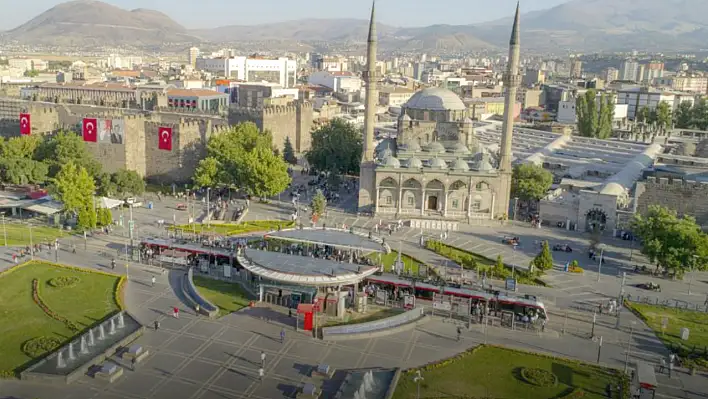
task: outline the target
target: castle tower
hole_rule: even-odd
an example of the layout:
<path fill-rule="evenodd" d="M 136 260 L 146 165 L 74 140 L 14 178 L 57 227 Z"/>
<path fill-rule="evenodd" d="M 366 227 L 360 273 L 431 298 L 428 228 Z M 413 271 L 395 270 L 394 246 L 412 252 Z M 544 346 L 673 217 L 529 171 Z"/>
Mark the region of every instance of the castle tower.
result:
<path fill-rule="evenodd" d="M 509 205 L 510 198 L 512 167 L 512 144 L 514 117 L 517 91 L 521 81 L 521 77 L 519 73 L 520 51 L 520 38 L 519 40 L 520 13 L 518 1 L 510 41 L 508 66 L 504 78 L 504 84 L 506 89 L 503 121 L 499 169 L 501 173 L 501 182 L 498 203 L 497 214 L 507 214 Z"/>
<path fill-rule="evenodd" d="M 376 67 L 377 36 L 375 22 L 375 0 L 372 4 L 367 50 L 367 64 L 366 69 L 363 74 L 363 79 L 366 86 L 365 121 L 363 147 L 362 159 L 360 167 L 359 196 L 359 212 L 370 212 L 376 198 L 371 198 L 375 195 L 375 191 L 374 131 L 376 108 L 378 97 L 376 85 L 377 84 Z"/>

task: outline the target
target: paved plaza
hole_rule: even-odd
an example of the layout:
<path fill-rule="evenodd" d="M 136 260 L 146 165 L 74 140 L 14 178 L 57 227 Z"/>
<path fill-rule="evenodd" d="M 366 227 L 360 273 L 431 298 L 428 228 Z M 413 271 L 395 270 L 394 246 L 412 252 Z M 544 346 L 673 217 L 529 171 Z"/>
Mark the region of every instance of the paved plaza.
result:
<path fill-rule="evenodd" d="M 0 397 L 28 398 L 266 398 L 293 397 L 293 392 L 307 380 L 311 367 L 324 363 L 336 368 L 383 367 L 413 367 L 448 357 L 481 343 L 499 344 L 595 362 L 599 342 L 591 337 L 592 313 L 580 310 L 617 297 L 620 291 L 621 271 L 628 272 L 625 293 L 668 299 L 677 299 L 702 304 L 708 292 L 707 274 L 697 273 L 692 278 L 692 295 L 688 294 L 687 281 L 671 281 L 633 274 L 630 266 L 644 259 L 624 241 L 607 239 L 606 260 L 599 281 L 597 264 L 586 257 L 587 235 L 556 229 L 535 229 L 518 225 L 483 227 L 464 225 L 459 232 L 451 232 L 446 242 L 490 257 L 501 253 L 507 262 L 525 266 L 538 251 L 533 241 L 544 240 L 567 243 L 578 250 L 570 254 L 554 252 L 557 269 L 543 277 L 552 287 L 519 287 L 520 292 L 539 295 L 547 306 L 551 319 L 544 333 L 512 330 L 473 324 L 458 343 L 455 323 L 436 317 L 412 330 L 381 338 L 358 341 L 324 342 L 293 330 L 292 320 L 285 315 L 265 308 L 252 308 L 214 320 L 194 316 L 177 295 L 184 271 L 170 270 L 163 273 L 160 269 L 134 264 L 127 271 L 130 275 L 125 297 L 128 310 L 142 323 L 148 326 L 159 319 L 162 327 L 156 332 L 150 327 L 138 341 L 150 351 L 149 358 L 132 372 L 127 364 L 124 376 L 111 385 L 85 376 L 72 385 L 48 385 L 18 381 L 0 381 Z M 601 363 L 623 369 L 628 346 L 631 360 L 642 359 L 655 363 L 668 353 L 649 328 L 629 312 L 622 312 L 618 329 L 616 317 L 602 315 L 597 318 L 594 335 L 603 337 Z M 58 256 L 60 262 L 104 270 L 109 268 L 111 256 L 125 246 L 126 240 L 119 228 L 112 235 L 89 238 L 84 249 L 83 239 L 66 239 L 77 244 L 77 255 L 63 249 Z M 705 375 L 692 376 L 680 371 L 670 378 L 659 374 L 659 398 L 707 398 L 708 382 Z M 165 235 L 156 222 L 162 220 L 184 223 L 188 216 L 173 209 L 177 201 L 165 199 L 152 210 L 136 209 L 134 215 L 141 235 Z M 420 231 L 405 227 L 386 239 L 395 250 L 401 241 L 402 251 L 437 267 L 445 267 L 449 261 L 419 247 Z M 287 219 L 292 211 L 290 203 L 267 204 L 252 204 L 246 220 Z M 334 208 L 325 219 L 326 224 L 344 224 L 370 230 L 378 221 Z M 576 258 L 587 272 L 579 275 L 560 272 L 562 264 Z M 662 285 L 662 293 L 641 291 L 630 285 L 653 280 Z M 516 251 L 500 242 L 504 235 L 521 236 L 522 245 Z M 266 378 L 261 383 L 257 377 L 261 351 L 266 353 Z M 4 269 L 12 263 L 9 249 L 0 251 L 0 267 Z M 181 307 L 180 319 L 173 319 L 169 313 L 173 306 Z M 54 261 L 54 251 L 41 253 L 39 257 Z M 283 327 L 287 330 L 286 340 L 281 345 L 279 333 Z M 119 262 L 116 272 L 126 273 L 124 262 Z M 423 231 L 425 237 L 436 237 L 439 232 Z M 157 277 L 156 287 L 150 287 L 151 276 Z"/>

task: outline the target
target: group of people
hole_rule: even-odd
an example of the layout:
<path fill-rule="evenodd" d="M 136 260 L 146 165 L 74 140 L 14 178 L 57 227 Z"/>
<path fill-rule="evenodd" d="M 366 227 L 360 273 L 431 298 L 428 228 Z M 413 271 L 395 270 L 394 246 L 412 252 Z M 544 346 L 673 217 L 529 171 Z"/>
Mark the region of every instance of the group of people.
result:
<path fill-rule="evenodd" d="M 47 252 L 51 252 L 52 246 L 57 251 L 59 250 L 59 240 L 55 239 L 53 246 L 51 241 L 47 241 L 44 243 L 36 243 L 31 246 L 27 246 L 12 254 L 12 259 L 15 264 L 19 263 L 20 260 L 28 256 L 32 256 L 41 252 L 41 251 L 46 249 Z M 76 254 L 76 246 L 72 243 L 72 252 Z"/>

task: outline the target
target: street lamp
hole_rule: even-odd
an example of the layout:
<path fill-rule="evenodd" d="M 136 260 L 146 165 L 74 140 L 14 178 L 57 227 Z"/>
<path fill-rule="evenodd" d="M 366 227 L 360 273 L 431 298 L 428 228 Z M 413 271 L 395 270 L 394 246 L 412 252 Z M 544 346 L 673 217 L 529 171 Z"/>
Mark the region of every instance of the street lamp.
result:
<path fill-rule="evenodd" d="M 691 288 L 693 276 L 693 271 L 698 261 L 698 255 L 693 254 L 695 255 L 692 255 L 693 261 L 690 268 L 689 272 L 688 291 L 688 295 L 691 295 Z"/>
<path fill-rule="evenodd" d="M 34 250 L 32 232 L 32 225 L 28 223 L 29 232 L 30 244 L 30 249 L 31 259 L 34 260 Z"/>
<path fill-rule="evenodd" d="M 600 244 L 599 247 L 601 251 L 598 269 L 597 283 L 598 282 L 600 281 L 601 273 L 601 269 L 603 260 L 604 250 L 606 246 L 605 244 Z"/>
<path fill-rule="evenodd" d="M 420 370 L 416 370 L 416 373 L 413 379 L 417 386 L 417 393 L 416 398 L 419 399 L 420 399 L 420 384 L 424 379 L 421 375 L 421 374 Z"/>
<path fill-rule="evenodd" d="M 4 246 L 7 247 L 8 245 L 6 228 L 4 214 L 3 212 L 1 215 L 0 213 L 0 219 L 2 220 L 2 224 L 4 237 Z"/>
<path fill-rule="evenodd" d="M 631 348 L 631 342 L 633 334 L 634 326 L 636 325 L 636 321 L 632 321 L 631 324 L 630 329 L 630 333 L 628 341 L 628 345 L 626 353 L 625 364 L 624 370 L 625 374 L 627 373 L 628 369 L 629 359 Z"/>

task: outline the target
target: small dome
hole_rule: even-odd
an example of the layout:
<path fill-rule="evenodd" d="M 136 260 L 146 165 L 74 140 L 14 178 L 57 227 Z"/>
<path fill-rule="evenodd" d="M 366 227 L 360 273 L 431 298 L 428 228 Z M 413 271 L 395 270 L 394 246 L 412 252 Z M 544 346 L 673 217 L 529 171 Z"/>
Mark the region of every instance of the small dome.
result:
<path fill-rule="evenodd" d="M 383 150 L 379 151 L 379 158 L 384 160 L 389 157 L 393 156 L 393 151 L 389 148 L 384 148 Z"/>
<path fill-rule="evenodd" d="M 456 111 L 466 110 L 466 106 L 457 94 L 447 89 L 435 87 L 433 88 L 427 88 L 417 92 L 405 103 L 403 107 L 406 108 L 437 111 L 445 111 L 449 110 Z"/>
<path fill-rule="evenodd" d="M 412 157 L 406 162 L 406 167 L 412 169 L 418 169 L 423 168 L 423 164 L 421 160 L 416 157 Z"/>
<path fill-rule="evenodd" d="M 431 142 L 425 146 L 425 151 L 431 153 L 436 154 L 440 154 L 445 152 L 445 149 L 443 145 L 438 142 Z"/>
<path fill-rule="evenodd" d="M 381 165 L 381 166 L 389 168 L 398 168 L 402 165 L 400 165 L 400 161 L 396 158 L 392 156 L 387 156 L 383 161 Z"/>
<path fill-rule="evenodd" d="M 435 159 L 430 160 L 430 167 L 434 169 L 447 169 L 447 164 L 443 159 L 437 158 L 433 158 Z"/>
<path fill-rule="evenodd" d="M 464 118 L 463 123 L 468 124 L 472 124 L 474 123 L 472 119 L 468 117 L 465 117 L 465 120 Z"/>
<path fill-rule="evenodd" d="M 413 152 L 418 152 L 422 150 L 420 145 L 417 142 L 413 141 L 409 143 L 408 143 L 405 150 Z"/>
<path fill-rule="evenodd" d="M 463 154 L 465 155 L 470 154 L 470 150 L 463 144 L 459 142 L 458 142 L 449 148 L 449 152 L 451 152 L 457 154 Z"/>
<path fill-rule="evenodd" d="M 481 172 L 488 172 L 492 170 L 494 170 L 494 168 L 491 164 L 486 156 L 483 156 L 481 160 L 477 162 L 475 169 Z"/>
<path fill-rule="evenodd" d="M 464 160 L 460 158 L 458 158 L 451 169 L 459 171 L 469 171 L 469 167 L 468 163 Z"/>
<path fill-rule="evenodd" d="M 404 113 L 403 114 L 401 118 L 402 121 L 410 121 L 412 120 L 410 116 Z"/>

